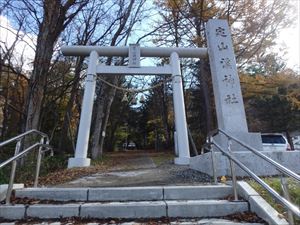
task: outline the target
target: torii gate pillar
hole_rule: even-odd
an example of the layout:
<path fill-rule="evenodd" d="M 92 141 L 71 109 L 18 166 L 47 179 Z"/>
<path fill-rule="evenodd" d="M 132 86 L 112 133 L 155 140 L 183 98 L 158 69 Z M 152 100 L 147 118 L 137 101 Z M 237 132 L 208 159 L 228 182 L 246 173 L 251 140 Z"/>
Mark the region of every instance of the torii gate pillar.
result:
<path fill-rule="evenodd" d="M 182 77 L 181 73 L 179 57 L 177 53 L 173 52 L 170 57 L 170 59 L 172 70 L 172 76 L 173 96 L 173 100 L 175 119 L 175 126 L 176 130 L 175 134 L 177 137 L 173 139 L 176 140 L 175 147 L 178 151 L 178 156 L 175 160 L 175 164 L 182 165 L 189 165 L 190 158 L 190 154 L 188 138 L 186 118 L 183 92 L 182 81 Z"/>
<path fill-rule="evenodd" d="M 99 57 L 97 51 L 91 51 L 89 59 L 89 63 L 87 71 L 87 75 L 85 79 L 85 87 L 84 92 L 82 109 L 80 117 L 80 121 L 77 141 L 75 154 L 75 158 L 69 158 L 68 164 L 68 168 L 77 167 L 85 167 L 90 166 L 90 158 L 87 158 L 88 147 L 90 132 L 92 114 L 93 110 L 94 96 L 96 84 L 96 75 L 97 77 L 96 70 L 97 66 Z"/>

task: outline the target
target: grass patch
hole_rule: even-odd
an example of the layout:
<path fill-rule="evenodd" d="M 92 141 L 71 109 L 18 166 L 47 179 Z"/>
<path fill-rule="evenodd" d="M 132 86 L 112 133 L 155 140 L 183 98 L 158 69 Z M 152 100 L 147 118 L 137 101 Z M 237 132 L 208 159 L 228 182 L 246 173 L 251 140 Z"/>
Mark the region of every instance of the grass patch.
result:
<path fill-rule="evenodd" d="M 157 166 L 159 166 L 165 163 L 172 161 L 174 157 L 174 154 L 170 152 L 161 152 L 163 153 L 158 153 L 150 155 L 150 157 L 156 165 Z"/>
<path fill-rule="evenodd" d="M 94 166 L 109 164 L 112 164 L 113 158 L 108 154 L 104 154 L 103 156 L 91 161 L 91 165 Z"/>
<path fill-rule="evenodd" d="M 249 180 L 248 182 L 265 200 L 274 208 L 280 213 L 285 213 L 285 209 L 281 204 L 277 203 L 274 199 L 263 187 L 253 180 Z M 292 179 L 288 179 L 288 186 L 290 197 L 292 202 L 299 207 L 300 205 L 300 184 L 295 181 Z M 263 178 L 264 181 L 275 190 L 283 196 L 283 192 L 281 187 L 280 178 L 276 177 L 271 177 L 269 178 Z M 300 219 L 296 218 L 295 223 L 296 225 L 300 225 Z"/>

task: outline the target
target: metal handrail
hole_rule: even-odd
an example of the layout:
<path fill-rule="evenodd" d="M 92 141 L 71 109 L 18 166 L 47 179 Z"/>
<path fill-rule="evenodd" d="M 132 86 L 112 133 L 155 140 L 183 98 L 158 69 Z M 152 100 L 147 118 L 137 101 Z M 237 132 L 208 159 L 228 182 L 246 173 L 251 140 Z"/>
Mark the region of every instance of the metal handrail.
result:
<path fill-rule="evenodd" d="M 49 139 L 48 135 L 44 133 L 34 129 L 23 133 L 19 135 L 1 143 L 0 144 L 0 148 L 15 141 L 17 142 L 15 148 L 15 152 L 14 156 L 5 161 L 0 164 L 0 169 L 9 164 L 12 163 L 10 178 L 7 190 L 6 199 L 6 204 L 10 204 L 10 199 L 12 192 L 15 175 L 17 163 L 17 160 L 23 157 L 28 153 L 38 147 L 38 153 L 36 170 L 34 183 L 34 187 L 37 187 L 39 175 L 42 156 L 43 153 L 49 150 L 51 150 L 51 155 L 53 155 L 53 151 L 50 145 L 49 144 Z M 41 137 L 40 141 L 33 144 L 31 146 L 20 152 L 21 147 L 23 138 L 31 134 L 37 134 L 41 136 Z M 43 149 L 46 148 L 45 150 Z"/>
<path fill-rule="evenodd" d="M 254 153 L 258 156 L 262 158 L 267 161 L 274 166 L 281 172 L 293 178 L 299 182 L 300 182 L 300 175 L 299 175 L 285 167 L 272 159 L 263 154 L 254 148 L 250 146 L 242 141 L 239 140 L 231 135 L 227 134 L 224 130 L 220 129 L 217 129 L 226 136 L 240 144 L 242 146 L 248 149 Z"/>
<path fill-rule="evenodd" d="M 35 143 L 35 144 L 26 149 L 18 154 L 12 157 L 0 164 L 0 169 L 14 161 L 20 158 L 22 158 L 22 156 L 29 152 L 36 147 L 40 146 L 40 143 Z"/>
<path fill-rule="evenodd" d="M 287 200 L 281 196 L 272 188 L 265 182 L 254 173 L 247 167 L 236 158 L 236 157 L 229 153 L 223 150 L 222 147 L 213 141 L 213 144 L 224 154 L 234 162 L 242 169 L 246 172 L 256 181 L 266 189 L 270 194 L 284 205 L 289 209 L 296 215 L 299 217 L 300 217 L 300 211 L 298 207 L 291 203 Z"/>
<path fill-rule="evenodd" d="M 17 141 L 26 136 L 33 133 L 36 133 L 43 137 L 47 138 L 48 141 L 49 139 L 48 135 L 42 132 L 35 129 L 33 129 L 28 131 L 27 131 L 21 134 L 10 139 L 0 143 L 0 148 L 12 142 Z"/>
<path fill-rule="evenodd" d="M 300 218 L 300 211 L 299 207 L 298 207 L 292 203 L 287 199 L 283 197 L 279 194 L 265 182 L 260 178 L 246 166 L 233 155 L 230 150 L 230 145 L 228 149 L 230 151 L 225 151 L 220 145 L 213 140 L 211 138 L 217 133 L 215 129 L 214 131 L 209 134 L 211 135 L 209 139 L 210 143 L 217 147 L 220 151 L 247 173 L 257 182 L 264 188 L 277 200 L 282 204 L 291 212 L 295 215 Z M 232 136 L 228 134 L 223 130 L 219 129 L 216 130 L 219 131 L 225 135 L 226 137 L 227 135 L 228 140 L 233 140 L 252 151 L 254 153 L 267 161 L 273 165 L 279 170 L 286 175 L 287 175 L 293 178 L 298 181 L 299 181 L 299 175 L 298 175 L 285 167 L 266 156 L 256 150 L 245 143 Z M 234 189 L 236 189 L 235 184 L 232 185 L 234 185 Z M 213 167 L 215 167 L 214 162 L 213 163 Z M 232 174 L 233 177 L 236 174 Z"/>

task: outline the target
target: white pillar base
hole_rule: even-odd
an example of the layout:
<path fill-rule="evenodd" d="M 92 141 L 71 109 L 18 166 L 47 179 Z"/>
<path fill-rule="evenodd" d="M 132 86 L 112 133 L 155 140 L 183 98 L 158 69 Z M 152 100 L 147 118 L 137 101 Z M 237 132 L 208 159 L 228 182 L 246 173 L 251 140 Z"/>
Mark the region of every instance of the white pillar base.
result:
<path fill-rule="evenodd" d="M 90 162 L 91 162 L 90 158 L 69 158 L 68 164 L 68 168 L 81 167 L 88 167 L 90 166 Z"/>
<path fill-rule="evenodd" d="M 174 159 L 174 163 L 177 165 L 189 165 L 190 163 L 190 157 L 178 157 Z"/>

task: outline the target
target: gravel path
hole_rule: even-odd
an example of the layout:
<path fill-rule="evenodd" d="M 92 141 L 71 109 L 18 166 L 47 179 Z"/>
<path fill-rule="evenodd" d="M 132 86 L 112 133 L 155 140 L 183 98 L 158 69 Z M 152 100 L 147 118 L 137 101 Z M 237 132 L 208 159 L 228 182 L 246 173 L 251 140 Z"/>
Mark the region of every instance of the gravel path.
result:
<path fill-rule="evenodd" d="M 124 159 L 124 162 L 111 170 L 107 172 L 98 173 L 88 176 L 63 184 L 56 186 L 59 187 L 111 187 L 134 186 L 147 186 L 170 185 L 188 185 L 207 184 L 211 182 L 211 178 L 209 175 L 190 169 L 186 166 L 181 166 L 175 165 L 170 161 L 165 162 L 159 166 L 156 166 L 152 159 L 146 154 L 142 154 L 132 158 Z"/>

